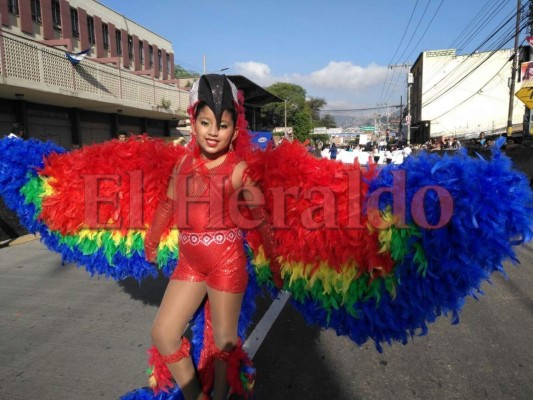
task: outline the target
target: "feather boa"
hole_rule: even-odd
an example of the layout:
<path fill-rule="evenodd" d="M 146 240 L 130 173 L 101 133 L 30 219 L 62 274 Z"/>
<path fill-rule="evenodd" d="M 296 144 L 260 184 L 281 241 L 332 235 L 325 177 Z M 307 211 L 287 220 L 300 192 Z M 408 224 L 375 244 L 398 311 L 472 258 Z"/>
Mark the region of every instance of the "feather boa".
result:
<path fill-rule="evenodd" d="M 480 294 L 480 285 L 495 271 L 503 271 L 502 264 L 506 259 L 518 262 L 511 247 L 531 239 L 533 196 L 526 177 L 513 169 L 510 161 L 499 149 L 503 142 L 498 141 L 492 159 L 473 158 L 464 153 L 450 157 L 424 153 L 416 157 L 409 157 L 402 165 L 390 165 L 380 170 L 361 170 L 360 165 L 348 166 L 328 160 L 318 160 L 309 155 L 302 145 L 285 143 L 271 152 L 266 152 L 256 164 L 251 164 L 254 177 L 261 182 L 266 193 L 282 189 L 285 194 L 297 188 L 285 202 L 284 216 L 289 228 L 276 231 L 285 287 L 292 295 L 292 303 L 304 316 L 309 323 L 336 330 L 339 335 L 346 335 L 360 345 L 372 338 L 380 351 L 381 344 L 396 341 L 406 343 L 410 336 L 427 333 L 427 325 L 443 314 L 451 314 L 455 324 L 466 296 Z M 334 195 L 336 220 L 333 227 L 310 230 L 303 225 L 301 215 L 313 207 L 319 207 L 313 221 L 317 224 L 327 224 L 326 201 L 324 196 L 309 196 L 308 192 L 324 186 Z M 350 173 L 357 173 L 361 178 L 360 186 L 355 186 L 363 199 L 361 229 L 345 229 L 351 207 L 362 205 L 348 200 L 351 191 Z M 253 239 L 257 276 L 261 283 L 266 283 L 271 277 L 265 270 L 268 262 L 262 258 L 259 240 Z M 383 226 L 373 227 L 369 218 L 372 207 L 370 200 L 382 191 L 377 206 Z M 442 204 L 437 192 L 449 194 L 453 212 L 445 225 L 437 227 L 450 205 Z M 395 186 L 395 176 L 403 176 L 403 202 L 394 203 L 392 192 Z M 277 211 L 267 193 L 267 203 L 272 213 Z M 405 218 L 397 215 L 404 204 Z"/>
<path fill-rule="evenodd" d="M 455 324 L 466 296 L 479 294 L 481 284 L 495 271 L 503 272 L 502 263 L 507 259 L 517 262 L 512 246 L 531 239 L 533 195 L 526 177 L 513 169 L 510 160 L 501 153 L 498 142 L 491 159 L 469 157 L 464 153 L 452 157 L 424 154 L 408 158 L 402 165 L 390 165 L 380 170 L 312 158 L 301 144 L 286 142 L 277 148 L 266 152 L 251 151 L 243 153 L 249 164 L 249 175 L 263 187 L 268 210 L 274 215 L 280 209 L 274 195 L 280 188 L 286 195 L 281 207 L 284 227 L 275 231 L 285 287 L 292 295 L 292 303 L 310 323 L 329 328 L 361 345 L 371 338 L 380 351 L 382 343 L 407 342 L 411 336 L 426 333 L 429 324 L 442 314 L 451 314 Z M 144 230 L 164 190 L 172 165 L 189 150 L 165 145 L 162 141 L 139 138 L 123 143 L 113 141 L 64 154 L 64 150 L 50 143 L 5 139 L 0 141 L 0 193 L 30 231 L 40 233 L 42 241 L 51 249 L 60 253 L 65 261 L 83 265 L 91 273 L 121 279 L 132 276 L 139 280 L 159 272 L 144 260 Z M 248 235 L 250 284 L 246 293 L 239 325 L 239 336 L 244 339 L 255 305 L 253 300 L 262 286 L 276 294 L 259 235 L 251 230 Z M 176 230 L 164 233 L 158 255 L 158 267 L 167 275 L 171 274 L 179 254 Z M 86 226 L 86 176 L 108 176 L 93 187 L 102 201 L 98 209 L 101 227 Z M 203 352 L 206 335 L 205 310 L 200 310 L 194 317 L 192 357 L 196 365 L 212 355 Z M 440 193 L 430 188 L 442 188 L 453 200 L 453 212 L 446 224 L 435 229 L 443 215 Z M 398 216 L 399 205 L 389 191 L 395 187 L 395 176 L 404 176 L 405 215 Z M 369 212 L 372 208 L 371 199 L 381 192 L 376 206 L 384 226 L 372 227 Z M 142 389 L 126 395 L 125 399 L 149 398 Z M 179 389 L 173 389 L 157 398 L 180 398 Z M 335 213 L 330 213 L 325 192 L 333 194 Z M 133 196 L 140 181 L 143 188 L 140 204 Z M 143 219 L 138 220 L 134 210 L 142 209 Z M 358 218 L 353 226 L 354 206 Z M 118 221 L 122 224 L 110 230 Z"/>

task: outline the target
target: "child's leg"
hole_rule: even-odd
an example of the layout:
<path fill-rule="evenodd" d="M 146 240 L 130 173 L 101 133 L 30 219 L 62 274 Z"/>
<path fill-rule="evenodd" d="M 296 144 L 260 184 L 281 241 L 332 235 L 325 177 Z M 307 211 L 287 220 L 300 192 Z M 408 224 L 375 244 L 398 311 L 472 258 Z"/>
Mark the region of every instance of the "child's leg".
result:
<path fill-rule="evenodd" d="M 210 303 L 213 331 L 215 344 L 219 350 L 227 352 L 232 350 L 236 347 L 238 340 L 238 321 L 244 292 L 236 294 L 219 291 L 208 287 L 208 295 Z M 213 400 L 226 400 L 229 389 L 226 378 L 227 364 L 225 361 L 215 360 L 215 371 L 214 386 L 215 388 Z"/>
<path fill-rule="evenodd" d="M 204 282 L 192 282 L 176 280 L 170 280 L 152 327 L 152 341 L 162 355 L 167 356 L 176 355 L 177 362 L 166 363 L 169 369 L 180 388 L 186 400 L 196 400 L 200 392 L 199 386 L 191 358 L 187 355 L 182 358 L 178 355 L 182 344 L 181 338 L 188 323 L 206 296 L 206 286 Z"/>

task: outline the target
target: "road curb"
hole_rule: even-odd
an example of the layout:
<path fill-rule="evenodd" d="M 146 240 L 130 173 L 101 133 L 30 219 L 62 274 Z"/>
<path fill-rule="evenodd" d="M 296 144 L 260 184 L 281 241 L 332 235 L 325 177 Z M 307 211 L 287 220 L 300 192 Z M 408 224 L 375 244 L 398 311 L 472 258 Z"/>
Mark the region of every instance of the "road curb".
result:
<path fill-rule="evenodd" d="M 10 247 L 29 242 L 40 238 L 40 234 L 28 234 L 19 237 L 11 241 L 8 245 Z"/>

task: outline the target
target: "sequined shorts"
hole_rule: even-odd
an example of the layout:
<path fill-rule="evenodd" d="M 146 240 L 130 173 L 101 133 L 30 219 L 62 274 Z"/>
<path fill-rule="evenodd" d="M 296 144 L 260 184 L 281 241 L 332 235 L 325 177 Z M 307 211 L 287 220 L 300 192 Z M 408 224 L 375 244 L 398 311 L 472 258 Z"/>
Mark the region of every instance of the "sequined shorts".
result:
<path fill-rule="evenodd" d="M 242 230 L 236 228 L 226 230 L 196 233 L 184 231 L 180 232 L 179 243 L 179 257 L 178 264 L 170 279 L 194 282 L 205 282 L 210 287 L 221 291 L 233 293 L 240 293 L 245 291 L 248 281 L 248 275 L 246 269 L 246 255 L 244 251 Z"/>

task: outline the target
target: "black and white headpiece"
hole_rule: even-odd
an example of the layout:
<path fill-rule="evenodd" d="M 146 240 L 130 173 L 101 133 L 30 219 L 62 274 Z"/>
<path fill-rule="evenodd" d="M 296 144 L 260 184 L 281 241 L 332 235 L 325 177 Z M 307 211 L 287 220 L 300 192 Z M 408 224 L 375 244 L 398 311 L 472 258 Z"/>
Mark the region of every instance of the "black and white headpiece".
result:
<path fill-rule="evenodd" d="M 218 128 L 220 125 L 223 111 L 227 109 L 235 109 L 235 104 L 238 104 L 238 94 L 236 86 L 224 75 L 212 74 L 205 75 L 202 75 L 199 80 L 194 83 L 190 93 L 190 105 L 195 107 L 201 102 L 206 103 L 211 109 L 215 115 Z"/>

